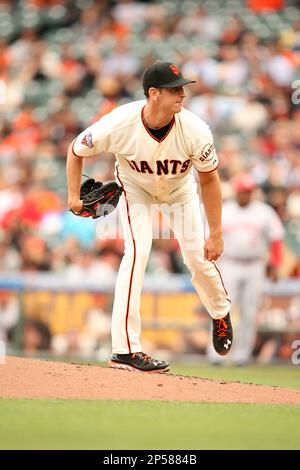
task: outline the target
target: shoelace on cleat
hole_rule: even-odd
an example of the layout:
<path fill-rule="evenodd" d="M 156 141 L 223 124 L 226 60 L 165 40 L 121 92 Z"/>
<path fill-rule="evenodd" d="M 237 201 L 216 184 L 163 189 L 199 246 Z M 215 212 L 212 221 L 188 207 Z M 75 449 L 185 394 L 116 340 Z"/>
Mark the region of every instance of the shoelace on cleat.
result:
<path fill-rule="evenodd" d="M 138 353 L 133 353 L 132 358 L 133 358 L 133 360 L 136 355 L 142 359 L 145 363 L 147 363 L 151 362 L 152 358 L 146 354 L 142 352 Z"/>
<path fill-rule="evenodd" d="M 226 321 L 223 319 L 219 319 L 221 320 L 216 320 L 217 324 L 217 336 L 226 336 L 227 334 L 228 327 Z"/>

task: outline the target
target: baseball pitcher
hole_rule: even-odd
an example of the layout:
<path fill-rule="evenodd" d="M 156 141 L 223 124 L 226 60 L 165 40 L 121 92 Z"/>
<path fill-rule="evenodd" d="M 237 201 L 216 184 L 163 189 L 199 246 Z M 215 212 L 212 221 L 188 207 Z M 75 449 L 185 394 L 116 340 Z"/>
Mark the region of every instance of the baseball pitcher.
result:
<path fill-rule="evenodd" d="M 146 100 L 137 101 L 118 107 L 81 133 L 69 146 L 67 159 L 68 203 L 71 210 L 77 214 L 82 214 L 84 201 L 80 197 L 81 176 L 84 158 L 106 152 L 113 152 L 116 158 L 115 175 L 117 184 L 122 188 L 119 205 L 125 241 L 125 252 L 120 266 L 116 285 L 112 321 L 112 356 L 109 362 L 110 367 L 139 370 L 145 372 L 164 372 L 169 370 L 169 363 L 154 359 L 143 352 L 140 342 L 141 325 L 140 314 L 140 299 L 144 275 L 152 243 L 151 204 L 158 204 L 164 217 L 178 240 L 185 263 L 192 275 L 192 282 L 202 302 L 211 316 L 213 325 L 213 345 L 219 355 L 228 354 L 232 344 L 232 330 L 229 312 L 230 302 L 218 267 L 215 262 L 223 251 L 221 220 L 221 189 L 217 170 L 218 160 L 209 128 L 198 116 L 183 108 L 183 101 L 185 97 L 184 86 L 194 82 L 183 77 L 178 65 L 157 60 L 145 70 L 142 81 Z M 192 169 L 198 171 L 203 201 L 211 235 L 205 240 L 197 186 Z"/>

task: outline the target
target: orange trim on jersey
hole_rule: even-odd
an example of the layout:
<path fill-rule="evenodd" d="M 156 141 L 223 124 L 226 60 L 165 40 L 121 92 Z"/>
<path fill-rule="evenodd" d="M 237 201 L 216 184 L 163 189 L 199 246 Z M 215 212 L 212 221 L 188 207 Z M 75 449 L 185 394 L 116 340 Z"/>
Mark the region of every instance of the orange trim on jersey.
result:
<path fill-rule="evenodd" d="M 75 153 L 74 148 L 75 143 L 77 139 L 76 137 L 73 141 L 72 146 L 72 150 L 73 154 L 77 157 L 84 158 L 84 156 L 79 155 Z"/>
<path fill-rule="evenodd" d="M 175 122 L 175 118 L 173 115 L 173 119 L 170 127 L 168 131 L 165 135 L 161 140 L 158 139 L 154 136 L 149 131 L 148 127 L 144 119 L 144 111 L 145 105 L 142 109 L 141 114 L 141 118 L 145 129 L 150 136 L 155 140 L 160 143 L 164 140 L 166 139 L 166 138 L 169 134 L 172 129 Z"/>
<path fill-rule="evenodd" d="M 215 262 L 216 261 L 211 261 L 215 267 L 218 273 L 223 287 L 226 294 L 226 298 L 231 304 L 231 299 L 229 297 L 228 293 L 226 289 L 222 278 L 221 273 L 218 267 Z"/>
<path fill-rule="evenodd" d="M 128 326 L 129 310 L 131 294 L 132 286 L 132 282 L 135 264 L 136 258 L 136 246 L 131 224 L 131 220 L 129 210 L 129 206 L 124 186 L 120 178 L 119 174 L 119 170 L 118 166 L 116 167 L 117 173 L 117 177 L 123 189 L 124 194 L 126 203 L 127 212 L 127 216 L 130 230 L 132 238 L 134 250 L 133 264 L 132 266 L 130 278 L 128 295 L 126 312 L 125 327 L 128 348 L 129 350 L 129 354 L 131 354 L 131 349 L 128 330 Z"/>
<path fill-rule="evenodd" d="M 203 173 L 209 173 L 215 171 L 219 166 L 219 161 L 218 164 L 216 167 L 216 168 L 213 169 L 206 172 L 204 171 L 197 170 L 198 172 Z"/>

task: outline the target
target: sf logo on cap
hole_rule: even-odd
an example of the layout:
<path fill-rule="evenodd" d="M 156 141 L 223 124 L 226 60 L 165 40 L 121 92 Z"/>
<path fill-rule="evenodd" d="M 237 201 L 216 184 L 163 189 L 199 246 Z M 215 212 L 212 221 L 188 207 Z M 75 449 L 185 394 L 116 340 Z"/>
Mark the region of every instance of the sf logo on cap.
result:
<path fill-rule="evenodd" d="M 169 66 L 171 67 L 170 68 L 175 75 L 178 76 L 179 74 L 179 67 L 177 65 L 173 64 Z"/>

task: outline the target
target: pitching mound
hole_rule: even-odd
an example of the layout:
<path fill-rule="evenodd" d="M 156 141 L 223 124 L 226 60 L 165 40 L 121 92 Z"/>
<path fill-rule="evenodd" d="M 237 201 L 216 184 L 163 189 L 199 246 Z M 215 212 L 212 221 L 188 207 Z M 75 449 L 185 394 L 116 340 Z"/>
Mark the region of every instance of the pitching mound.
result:
<path fill-rule="evenodd" d="M 200 402 L 263 403 L 300 404 L 300 391 L 272 386 L 267 386 L 234 382 L 215 381 L 201 378 L 177 376 L 169 374 L 149 374 L 111 369 L 103 367 L 84 365 L 78 365 L 13 357 L 8 357 L 5 365 L 0 365 L 0 396 L 12 398 L 65 398 L 82 399 L 171 400 Z"/>

